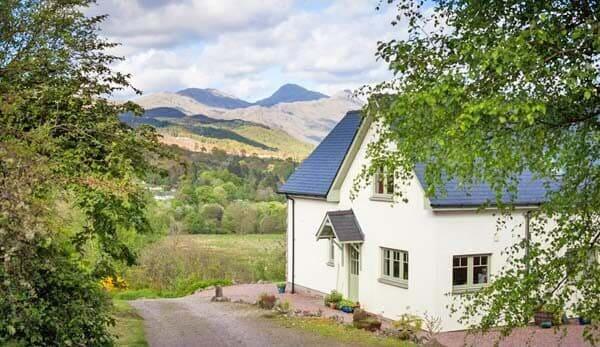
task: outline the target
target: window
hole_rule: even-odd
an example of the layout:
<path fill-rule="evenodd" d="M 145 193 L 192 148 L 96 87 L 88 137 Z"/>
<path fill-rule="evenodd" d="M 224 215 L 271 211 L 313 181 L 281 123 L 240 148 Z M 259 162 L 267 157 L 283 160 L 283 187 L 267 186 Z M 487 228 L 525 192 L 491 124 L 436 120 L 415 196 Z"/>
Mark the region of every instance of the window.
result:
<path fill-rule="evenodd" d="M 467 290 L 480 288 L 488 284 L 489 280 L 490 266 L 490 255 L 474 255 L 470 256 L 454 256 L 452 266 L 452 278 L 453 292 L 459 292 Z"/>
<path fill-rule="evenodd" d="M 385 248 L 382 248 L 382 265 L 381 276 L 379 281 L 383 283 L 400 286 L 404 288 L 408 288 L 408 276 L 409 272 L 408 261 L 408 252 L 404 251 Z"/>
<path fill-rule="evenodd" d="M 390 199 L 394 192 L 395 185 L 394 184 L 394 177 L 393 173 L 386 173 L 386 171 L 382 166 L 375 175 L 374 178 L 375 187 L 374 188 L 374 197 L 385 198 Z"/>
<path fill-rule="evenodd" d="M 329 259 L 327 263 L 330 266 L 334 266 L 335 243 L 333 238 L 330 238 L 329 241 L 328 253 L 329 257 L 328 257 Z"/>

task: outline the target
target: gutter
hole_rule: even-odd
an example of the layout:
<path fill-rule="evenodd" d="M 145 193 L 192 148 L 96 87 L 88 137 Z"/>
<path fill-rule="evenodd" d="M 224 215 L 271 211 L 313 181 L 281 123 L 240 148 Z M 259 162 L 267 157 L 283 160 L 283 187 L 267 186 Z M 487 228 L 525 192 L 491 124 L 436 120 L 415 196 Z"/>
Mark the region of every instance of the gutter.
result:
<path fill-rule="evenodd" d="M 291 201 L 291 230 L 292 246 L 291 253 L 292 251 L 291 258 L 291 293 L 295 295 L 295 199 L 290 196 L 291 195 L 286 194 L 286 198 Z"/>

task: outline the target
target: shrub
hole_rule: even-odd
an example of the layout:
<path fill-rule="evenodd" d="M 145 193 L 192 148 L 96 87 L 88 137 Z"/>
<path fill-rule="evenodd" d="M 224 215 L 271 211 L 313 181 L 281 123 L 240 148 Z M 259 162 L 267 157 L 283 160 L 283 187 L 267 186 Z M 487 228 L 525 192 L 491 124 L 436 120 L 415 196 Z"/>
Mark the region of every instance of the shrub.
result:
<path fill-rule="evenodd" d="M 276 304 L 275 309 L 279 312 L 285 314 L 291 311 L 291 305 L 289 301 L 285 300 L 286 301 L 281 301 Z"/>
<path fill-rule="evenodd" d="M 277 300 L 276 296 L 265 293 L 261 294 L 257 303 L 260 308 L 269 310 L 273 309 Z"/>
<path fill-rule="evenodd" d="M 41 346 L 70 345 L 77 346 L 100 345 L 110 345 L 113 340 L 107 329 L 113 322 L 110 312 L 110 302 L 98 282 L 79 265 L 75 263 L 70 255 L 49 247 L 39 247 L 27 257 L 19 259 L 19 266 L 12 269 L 0 265 L 0 333 L 0 346 L 7 342 L 28 346 Z"/>
<path fill-rule="evenodd" d="M 222 219 L 224 211 L 224 209 L 220 204 L 214 203 L 210 203 L 205 205 L 201 208 L 200 212 L 203 218 L 209 220 L 215 220 L 219 222 L 220 223 Z"/>
<path fill-rule="evenodd" d="M 417 334 L 420 332 L 422 325 L 422 319 L 415 315 L 406 313 L 401 315 L 399 320 L 395 321 L 392 325 L 398 330 L 398 337 L 402 340 L 406 340 L 416 342 L 418 342 L 418 338 Z"/>

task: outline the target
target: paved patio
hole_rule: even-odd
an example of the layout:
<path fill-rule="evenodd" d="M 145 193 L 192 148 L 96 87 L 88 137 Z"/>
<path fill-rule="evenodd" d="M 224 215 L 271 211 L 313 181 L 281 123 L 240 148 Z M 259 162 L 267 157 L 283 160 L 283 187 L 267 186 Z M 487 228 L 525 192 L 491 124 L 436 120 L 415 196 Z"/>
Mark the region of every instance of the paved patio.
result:
<path fill-rule="evenodd" d="M 325 307 L 321 296 L 299 293 L 290 295 L 289 291 L 284 294 L 278 294 L 275 284 L 241 284 L 223 288 L 223 295 L 234 301 L 243 301 L 253 304 L 262 293 L 272 294 L 283 300 L 289 301 L 293 309 L 313 313 L 320 311 L 323 317 L 334 317 L 347 323 L 352 323 L 352 315 Z M 557 346 L 571 347 L 590 346 L 592 345 L 585 343 L 582 336 L 584 326 L 574 325 L 562 326 L 558 332 L 553 329 L 543 329 L 534 326 L 523 328 L 515 329 L 512 334 L 500 343 L 500 347 L 535 346 L 542 346 L 546 347 Z M 493 346 L 499 334 L 494 332 L 481 336 L 468 335 L 463 331 L 440 333 L 437 338 L 439 342 L 448 347 L 461 346 L 479 346 L 484 347 Z M 215 289 L 209 289 L 194 294 L 203 297 L 212 297 Z M 563 335 L 563 328 L 566 328 L 566 335 Z"/>

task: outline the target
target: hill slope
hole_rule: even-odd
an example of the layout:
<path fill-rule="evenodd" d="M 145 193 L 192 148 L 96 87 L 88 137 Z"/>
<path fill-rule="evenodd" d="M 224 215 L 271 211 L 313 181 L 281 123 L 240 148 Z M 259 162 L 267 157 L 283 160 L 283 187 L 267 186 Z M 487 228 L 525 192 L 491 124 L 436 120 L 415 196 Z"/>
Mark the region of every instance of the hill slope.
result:
<path fill-rule="evenodd" d="M 174 108 L 164 107 L 146 109 L 144 115 L 138 117 L 131 114 L 124 114 L 120 117 L 123 122 L 135 127 L 143 125 L 149 125 L 156 128 L 162 136 L 162 143 L 177 145 L 187 150 L 199 152 L 210 152 L 215 149 L 219 149 L 234 155 L 253 155 L 261 157 L 284 158 L 291 158 L 298 161 L 306 157 L 312 149 L 311 145 L 294 138 L 280 129 L 272 129 L 264 125 L 237 119 L 217 119 L 202 115 L 195 115 L 189 116 Z"/>
<path fill-rule="evenodd" d="M 229 109 L 243 108 L 253 105 L 250 103 L 230 95 L 228 95 L 220 91 L 215 89 L 188 88 L 177 92 L 177 94 L 189 97 L 200 103 L 210 107 Z"/>

